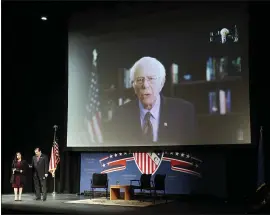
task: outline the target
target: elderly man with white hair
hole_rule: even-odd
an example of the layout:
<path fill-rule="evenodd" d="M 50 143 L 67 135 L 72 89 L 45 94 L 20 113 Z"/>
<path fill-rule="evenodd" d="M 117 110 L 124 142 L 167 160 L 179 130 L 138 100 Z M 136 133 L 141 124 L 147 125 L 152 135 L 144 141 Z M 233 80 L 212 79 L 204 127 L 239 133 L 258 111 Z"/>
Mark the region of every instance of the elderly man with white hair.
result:
<path fill-rule="evenodd" d="M 107 141 L 118 141 L 119 145 L 133 146 L 140 145 L 181 145 L 194 144 L 195 130 L 195 112 L 192 104 L 179 98 L 168 98 L 159 94 L 161 92 L 166 80 L 166 72 L 164 66 L 157 59 L 150 57 L 143 57 L 136 62 L 130 70 L 133 87 L 136 95 L 138 99 L 119 107 L 113 117 L 110 132 L 110 139 Z"/>

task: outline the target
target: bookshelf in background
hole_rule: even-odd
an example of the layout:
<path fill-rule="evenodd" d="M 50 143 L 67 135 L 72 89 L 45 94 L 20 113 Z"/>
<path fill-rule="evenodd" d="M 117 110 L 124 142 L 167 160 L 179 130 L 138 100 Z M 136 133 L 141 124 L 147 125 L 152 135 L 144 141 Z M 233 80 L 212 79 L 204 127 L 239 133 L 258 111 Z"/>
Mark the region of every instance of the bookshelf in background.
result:
<path fill-rule="evenodd" d="M 197 106 L 203 106 L 199 102 L 207 105 L 198 112 L 198 116 L 204 117 L 229 115 L 234 116 L 241 114 L 239 110 L 234 111 L 234 105 L 232 102 L 232 98 L 237 97 L 236 86 L 242 86 L 243 76 L 247 71 L 242 71 L 246 68 L 242 68 L 243 53 L 241 49 L 241 40 L 239 40 L 239 33 L 236 25 L 234 25 L 230 28 L 221 28 L 210 32 L 209 41 L 205 41 L 205 48 L 206 52 L 204 61 L 205 63 L 201 71 L 192 71 L 189 73 L 185 73 L 177 62 L 172 62 L 170 67 L 167 71 L 170 78 L 166 82 L 167 88 L 169 84 L 169 97 L 183 97 L 190 102 L 189 96 L 190 92 L 194 90 L 194 98 L 198 93 L 197 100 Z M 113 98 L 115 104 L 122 105 L 135 98 L 134 90 L 131 84 L 130 73 L 128 69 L 124 68 L 120 68 L 118 71 L 118 82 L 115 88 L 108 90 L 109 96 L 106 98 Z M 199 98 L 201 94 L 204 98 Z M 193 62 L 191 58 L 190 62 Z"/>
<path fill-rule="evenodd" d="M 177 83 L 171 83 L 170 87 L 171 97 L 180 97 L 190 101 L 195 100 L 200 101 L 200 103 L 208 104 L 208 111 L 207 113 L 205 107 L 203 112 L 200 111 L 201 116 L 207 115 L 208 116 L 219 114 L 220 115 L 231 114 L 234 110 L 232 102 L 232 96 L 236 96 L 241 98 L 236 89 L 243 86 L 243 80 L 242 76 L 226 76 L 221 79 L 215 80 L 197 80 L 181 81 Z M 197 104 L 197 106 L 201 106 L 201 104 Z M 202 95 L 204 98 L 200 98 Z"/>
<path fill-rule="evenodd" d="M 124 104 L 130 101 L 134 98 L 134 91 L 132 86 L 130 74 L 130 70 L 125 68 L 121 68 L 123 69 L 119 69 L 118 73 L 119 81 L 118 99 L 118 104 L 119 106 Z"/>
<path fill-rule="evenodd" d="M 103 112 L 103 118 L 104 122 L 106 122 L 110 121 L 116 108 L 121 105 L 125 104 L 133 99 L 135 95 L 134 96 L 134 91 L 131 84 L 130 77 L 130 73 L 128 69 L 124 68 L 123 68 L 118 69 L 117 77 L 118 75 L 118 80 L 116 85 L 112 84 L 109 88 L 107 88 L 102 91 L 102 95 L 104 107 Z"/>
<path fill-rule="evenodd" d="M 195 71 L 188 73 L 180 70 L 181 66 L 177 65 L 176 63 L 172 63 L 170 70 L 170 96 L 183 98 L 193 103 L 198 110 L 198 117 L 221 116 L 228 115 L 235 116 L 240 115 L 239 108 L 235 108 L 232 102 L 232 97 L 237 97 L 241 100 L 241 95 L 237 95 L 238 93 L 236 89 L 241 87 L 245 87 L 243 84 L 243 74 L 244 72 L 242 66 L 242 57 L 243 53 L 240 47 L 241 47 L 237 26 L 235 24 L 231 29 L 223 28 L 219 30 L 211 32 L 208 44 L 205 47 L 208 56 L 205 60 L 204 71 Z M 205 74 L 204 78 L 198 74 L 204 74 Z"/>

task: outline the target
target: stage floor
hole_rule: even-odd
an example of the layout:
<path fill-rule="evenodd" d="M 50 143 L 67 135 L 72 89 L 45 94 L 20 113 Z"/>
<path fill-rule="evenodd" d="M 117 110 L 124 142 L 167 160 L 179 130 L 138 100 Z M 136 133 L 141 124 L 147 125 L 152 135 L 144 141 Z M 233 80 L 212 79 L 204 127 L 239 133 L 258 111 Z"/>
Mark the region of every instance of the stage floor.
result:
<path fill-rule="evenodd" d="M 236 213 L 245 214 L 245 210 L 243 206 L 237 206 L 234 204 L 230 205 L 222 201 L 209 200 L 203 199 L 199 200 L 176 200 L 170 203 L 151 206 L 142 208 L 134 207 L 111 206 L 99 205 L 70 204 L 63 203 L 63 202 L 74 200 L 86 199 L 87 197 L 82 196 L 78 196 L 74 194 L 58 194 L 54 197 L 50 194 L 48 194 L 47 201 L 36 201 L 33 194 L 23 194 L 21 202 L 14 202 L 14 195 L 2 195 L 2 214 L 12 214 L 16 213 L 33 214 L 33 213 L 38 214 L 44 213 L 61 214 L 92 214 L 118 214 L 121 212 L 128 213 L 129 215 L 148 214 L 152 213 L 161 215 L 162 214 L 213 214 Z"/>

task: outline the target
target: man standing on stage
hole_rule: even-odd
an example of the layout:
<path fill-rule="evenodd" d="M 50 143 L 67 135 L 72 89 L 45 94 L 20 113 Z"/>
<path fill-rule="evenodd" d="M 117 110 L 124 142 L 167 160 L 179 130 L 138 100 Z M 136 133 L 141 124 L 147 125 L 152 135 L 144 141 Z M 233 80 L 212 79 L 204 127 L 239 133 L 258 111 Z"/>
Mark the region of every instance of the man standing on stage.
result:
<path fill-rule="evenodd" d="M 42 154 L 40 149 L 36 147 L 35 152 L 35 157 L 34 155 L 32 159 L 33 177 L 35 189 L 36 200 L 41 200 L 41 190 L 42 188 L 43 196 L 43 201 L 46 201 L 47 195 L 47 191 L 46 182 L 48 174 L 48 157 L 44 154 Z"/>

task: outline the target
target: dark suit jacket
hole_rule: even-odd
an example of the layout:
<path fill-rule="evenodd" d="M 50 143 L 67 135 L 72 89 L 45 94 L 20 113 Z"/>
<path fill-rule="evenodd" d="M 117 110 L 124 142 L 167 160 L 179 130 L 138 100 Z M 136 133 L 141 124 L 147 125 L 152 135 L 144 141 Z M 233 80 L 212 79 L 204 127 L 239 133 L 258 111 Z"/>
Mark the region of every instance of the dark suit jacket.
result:
<path fill-rule="evenodd" d="M 39 157 L 39 161 L 37 161 L 37 156 L 33 156 L 32 161 L 32 166 L 34 173 L 35 173 L 40 177 L 42 178 L 45 177 L 45 174 L 48 174 L 49 167 L 47 166 L 49 165 L 48 162 L 48 158 L 45 154 L 41 154 L 40 159 Z"/>
<path fill-rule="evenodd" d="M 181 145 L 194 144 L 196 137 L 196 121 L 195 112 L 194 108 L 192 104 L 182 99 L 176 98 L 168 98 L 161 96 L 160 113 L 158 135 L 158 143 L 155 145 L 167 145 L 176 144 Z M 119 107 L 114 115 L 112 120 L 110 124 L 105 130 L 109 131 L 105 135 L 105 141 L 108 142 L 113 141 L 113 142 L 117 141 L 121 145 L 125 146 L 134 145 L 154 145 L 151 143 L 147 143 L 143 140 L 140 116 L 139 104 L 138 100 L 134 100 L 124 105 Z"/>

